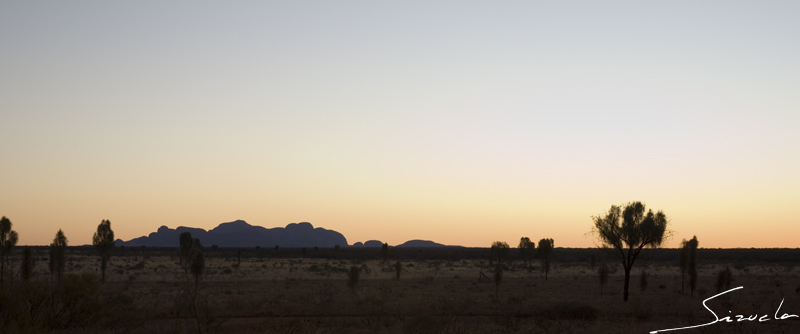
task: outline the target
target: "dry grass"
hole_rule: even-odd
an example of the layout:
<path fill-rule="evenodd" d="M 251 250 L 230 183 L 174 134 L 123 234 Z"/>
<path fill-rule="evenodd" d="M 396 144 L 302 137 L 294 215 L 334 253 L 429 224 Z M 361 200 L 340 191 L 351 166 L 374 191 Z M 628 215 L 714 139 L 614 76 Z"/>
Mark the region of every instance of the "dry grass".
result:
<path fill-rule="evenodd" d="M 308 259 L 243 258 L 240 265 L 234 258 L 208 257 L 200 289 L 201 300 L 217 320 L 217 330 L 227 333 L 365 333 L 377 331 L 391 333 L 417 332 L 452 333 L 646 333 L 650 331 L 705 323 L 714 319 L 702 306 L 702 300 L 716 293 L 714 286 L 716 274 L 724 265 L 706 265 L 699 268 L 699 296 L 691 297 L 680 293 L 681 281 L 677 267 L 671 263 L 643 263 L 632 273 L 630 302 L 622 302 L 623 272 L 619 266 L 613 267 L 604 294 L 600 296 L 597 275 L 586 263 L 555 263 L 547 281 L 541 272 L 528 270 L 512 265 L 505 272 L 498 299 L 495 295 L 494 283 L 479 280 L 481 270 L 490 278 L 487 261 L 477 260 L 443 261 L 404 261 L 401 279 L 395 280 L 394 262 Z M 133 297 L 136 305 L 146 315 L 144 325 L 133 331 L 166 333 L 193 331 L 193 324 L 185 319 L 181 303 L 185 275 L 178 264 L 178 256 L 116 255 L 111 261 L 104 289 L 123 292 Z M 800 314 L 800 273 L 792 267 L 763 264 L 733 270 L 733 285 L 746 287 L 708 303 L 718 314 L 727 315 L 729 309 L 735 314 L 773 314 L 782 298 L 786 298 L 781 313 Z M 800 322 L 792 320 L 723 324 L 679 332 L 782 333 L 800 332 Z M 99 256 L 68 256 L 67 273 L 99 273 Z M 357 288 L 347 288 L 347 271 L 353 265 L 363 269 Z M 647 268 L 649 283 L 647 291 L 639 291 L 638 271 Z M 36 279 L 47 280 L 46 261 L 39 260 L 36 269 Z"/>

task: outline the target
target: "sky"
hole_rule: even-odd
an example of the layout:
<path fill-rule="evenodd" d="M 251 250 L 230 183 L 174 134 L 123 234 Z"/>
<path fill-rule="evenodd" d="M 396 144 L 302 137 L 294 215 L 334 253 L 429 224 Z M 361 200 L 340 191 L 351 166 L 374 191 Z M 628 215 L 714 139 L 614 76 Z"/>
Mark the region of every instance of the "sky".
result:
<path fill-rule="evenodd" d="M 520 237 L 553 238 L 557 247 L 594 247 L 592 216 L 604 214 L 610 206 L 638 200 L 670 217 L 668 248 L 696 235 L 702 248 L 800 247 L 800 42 L 800 3 L 793 1 L 227 1 L 46 2 L 8 1 L 0 3 L 0 214 L 10 219 L 22 245 L 47 245 L 61 228 L 72 245 L 89 244 L 100 220 L 109 219 L 117 238 L 127 240 L 154 232 L 160 225 L 210 228 L 236 219 L 271 228 L 303 221 L 342 233 L 350 244 L 375 239 L 395 245 L 415 238 L 453 245 L 487 247 L 496 239 L 516 246 Z"/>

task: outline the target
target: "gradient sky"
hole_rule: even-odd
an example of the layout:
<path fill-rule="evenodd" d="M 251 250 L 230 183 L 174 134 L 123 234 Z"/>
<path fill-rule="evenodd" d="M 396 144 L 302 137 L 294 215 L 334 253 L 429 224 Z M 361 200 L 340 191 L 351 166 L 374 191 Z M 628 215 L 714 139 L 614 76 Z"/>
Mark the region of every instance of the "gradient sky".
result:
<path fill-rule="evenodd" d="M 447 244 L 488 247 L 493 240 L 504 240 L 515 246 L 521 236 L 554 238 L 557 247 L 592 247 L 591 216 L 604 213 L 612 205 L 638 199 L 668 215 L 674 235 L 667 247 L 696 234 L 702 247 L 800 247 L 800 10 L 798 1 L 507 1 L 400 1 L 365 1 L 203 2 L 199 1 L 69 2 L 7 1 L 0 3 L 0 214 L 10 218 L 24 245 L 49 244 L 60 227 L 73 245 L 88 244 L 101 219 L 109 219 L 117 237 L 127 240 L 150 233 L 162 225 L 209 228 L 238 219 L 271 228 L 304 221 L 345 234 L 349 243 L 377 239 L 395 245 L 410 239 L 427 239 Z"/>

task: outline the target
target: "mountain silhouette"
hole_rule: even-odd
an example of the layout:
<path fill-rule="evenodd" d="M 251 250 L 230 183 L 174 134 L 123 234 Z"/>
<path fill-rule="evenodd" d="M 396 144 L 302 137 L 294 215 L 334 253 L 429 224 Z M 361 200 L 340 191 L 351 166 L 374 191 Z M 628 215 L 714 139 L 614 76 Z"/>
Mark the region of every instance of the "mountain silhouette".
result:
<path fill-rule="evenodd" d="M 232 222 L 223 223 L 215 228 L 208 231 L 199 228 L 181 227 L 172 230 L 166 226 L 161 226 L 157 231 L 144 236 L 127 241 L 117 240 L 115 245 L 134 246 L 179 247 L 179 235 L 184 232 L 190 232 L 193 238 L 198 238 L 203 246 L 217 245 L 221 247 L 272 247 L 276 246 L 285 247 L 322 247 L 347 246 L 347 240 L 341 233 L 323 228 L 314 228 L 312 224 L 306 222 L 289 224 L 284 228 L 279 227 L 269 229 L 259 226 L 253 226 L 242 220 L 237 220 Z"/>
<path fill-rule="evenodd" d="M 395 246 L 396 247 L 420 248 L 437 247 L 451 247 L 445 245 L 426 240 L 410 240 L 402 244 Z"/>
<path fill-rule="evenodd" d="M 383 246 L 383 242 L 376 240 L 370 240 L 363 243 L 359 242 L 354 243 L 351 247 L 357 247 L 376 248 L 380 248 Z"/>

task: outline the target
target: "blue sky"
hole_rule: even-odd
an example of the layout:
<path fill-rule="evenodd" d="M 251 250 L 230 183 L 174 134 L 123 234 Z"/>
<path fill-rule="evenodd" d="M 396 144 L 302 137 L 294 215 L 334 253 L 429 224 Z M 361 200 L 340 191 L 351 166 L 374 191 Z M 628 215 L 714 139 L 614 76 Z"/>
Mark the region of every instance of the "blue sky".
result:
<path fill-rule="evenodd" d="M 304 221 L 342 232 L 350 242 L 379 239 L 396 245 L 414 237 L 470 246 L 488 245 L 494 240 L 553 237 L 562 246 L 589 247 L 590 216 L 628 200 L 642 200 L 671 217 L 677 240 L 695 235 L 708 247 L 797 247 L 796 242 L 753 225 L 767 220 L 787 235 L 800 232 L 794 210 L 800 199 L 800 137 L 797 130 L 800 119 L 800 44 L 796 43 L 800 5 L 795 2 L 401 2 L 154 2 L 116 3 L 82 1 L 63 3 L 3 3 L 0 7 L 0 157 L 0 214 L 10 217 L 23 243 L 47 244 L 59 227 L 76 243 L 87 243 L 100 220 L 110 219 L 118 236 L 127 240 L 153 231 L 160 225 L 208 227 L 237 219 L 269 227 Z"/>

